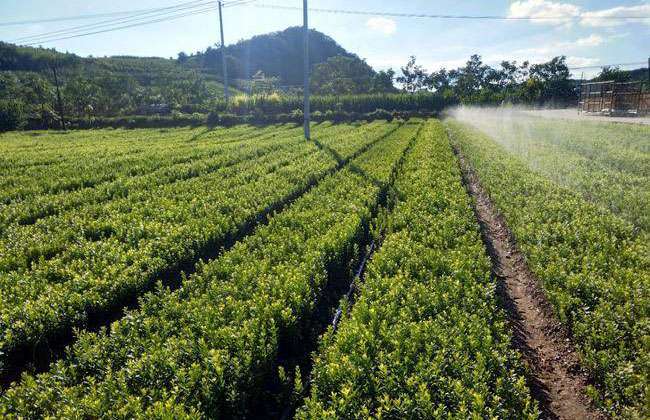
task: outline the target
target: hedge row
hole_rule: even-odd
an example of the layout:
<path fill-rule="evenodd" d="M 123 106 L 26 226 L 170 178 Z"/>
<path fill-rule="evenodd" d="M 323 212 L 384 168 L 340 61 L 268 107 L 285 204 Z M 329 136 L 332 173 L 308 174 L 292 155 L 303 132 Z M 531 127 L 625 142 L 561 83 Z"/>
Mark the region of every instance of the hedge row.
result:
<path fill-rule="evenodd" d="M 8 390 L 0 399 L 0 414 L 9 418 L 49 416 L 67 418 L 92 417 L 151 418 L 205 417 L 210 418 L 242 417 L 259 397 L 268 377 L 277 374 L 277 362 L 281 336 L 300 338 L 303 321 L 311 316 L 327 285 L 329 267 L 346 265 L 377 204 L 384 184 L 388 182 L 397 163 L 418 129 L 417 125 L 407 124 L 379 142 L 345 168 L 325 180 L 219 258 L 202 267 L 175 292 L 161 290 L 144 298 L 141 310 L 132 312 L 112 325 L 110 333 L 83 334 L 70 351 L 69 357 L 53 366 L 50 373 L 37 376 L 24 376 L 21 383 Z"/>
<path fill-rule="evenodd" d="M 7 363 L 10 355 L 42 344 L 75 326 L 84 326 L 89 316 L 118 309 L 135 296 L 140 295 L 167 273 L 196 260 L 209 249 L 219 249 L 267 213 L 303 191 L 339 165 L 337 159 L 313 144 L 304 141 L 299 134 L 290 133 L 263 146 L 270 149 L 258 157 L 212 171 L 201 176 L 151 188 L 144 187 L 123 198 L 75 209 L 59 216 L 44 219 L 33 225 L 15 227 L 8 231 L 2 241 L 0 260 L 0 283 L 3 293 L 0 299 L 0 363 Z M 325 131 L 318 137 L 325 143 L 351 143 L 357 150 L 377 139 L 394 127 L 384 124 L 357 129 L 337 125 Z M 230 151 L 235 156 L 249 153 L 243 148 Z"/>
<path fill-rule="evenodd" d="M 324 113 L 330 110 L 335 111 L 342 111 L 359 114 L 371 113 L 377 109 L 393 110 L 399 112 L 416 112 L 420 111 L 438 113 L 445 108 L 456 104 L 455 100 L 433 93 L 424 92 L 415 94 L 400 93 L 392 94 L 359 94 L 312 96 L 310 103 L 312 111 L 318 111 Z M 238 115 L 244 115 L 252 113 L 275 114 L 289 114 L 295 110 L 303 108 L 303 96 L 265 95 L 260 96 L 239 96 L 232 98 L 228 104 L 222 100 L 216 103 L 214 111 L 221 113 L 230 113 Z"/>
<path fill-rule="evenodd" d="M 510 154 L 485 134 L 450 120 L 453 138 L 474 169 L 495 205 L 503 215 L 534 273 L 540 281 L 560 320 L 569 327 L 582 358 L 582 362 L 590 371 L 598 387 L 590 389 L 593 398 L 612 414 L 632 418 L 650 418 L 650 257 L 647 234 L 638 230 L 630 223 L 584 200 L 578 192 L 561 187 L 530 169 L 524 162 Z"/>
<path fill-rule="evenodd" d="M 219 111 L 214 111 L 208 114 L 180 114 L 169 116 L 134 116 L 112 117 L 97 117 L 82 119 L 72 119 L 67 121 L 66 129 L 78 129 L 123 128 L 128 129 L 149 128 L 197 127 L 207 125 L 211 127 L 221 126 L 230 127 L 240 124 L 266 125 L 287 123 L 302 124 L 304 120 L 303 111 L 299 107 L 283 113 L 265 113 L 258 110 L 245 113 L 234 113 L 223 110 Z M 381 108 L 366 112 L 361 112 L 342 110 L 334 110 L 314 111 L 311 115 L 312 121 L 316 123 L 328 121 L 337 122 L 369 121 L 382 120 L 391 121 L 395 119 L 425 118 L 438 115 L 439 111 L 434 111 L 426 109 L 400 110 L 389 108 L 391 112 Z M 56 121 L 46 125 L 39 119 L 29 119 L 21 127 L 29 130 L 60 129 L 60 123 Z"/>
<path fill-rule="evenodd" d="M 323 338 L 313 369 L 311 394 L 298 414 L 297 418 L 523 418 L 536 418 L 537 410 L 525 382 L 519 357 L 510 347 L 510 337 L 495 295 L 495 282 L 490 276 L 491 264 L 486 254 L 469 198 L 462 185 L 460 171 L 442 126 L 439 122 L 431 122 L 412 151 L 395 186 L 396 205 L 387 220 L 388 233 L 379 251 L 373 256 L 353 307 L 347 309 L 337 331 L 330 330 Z"/>

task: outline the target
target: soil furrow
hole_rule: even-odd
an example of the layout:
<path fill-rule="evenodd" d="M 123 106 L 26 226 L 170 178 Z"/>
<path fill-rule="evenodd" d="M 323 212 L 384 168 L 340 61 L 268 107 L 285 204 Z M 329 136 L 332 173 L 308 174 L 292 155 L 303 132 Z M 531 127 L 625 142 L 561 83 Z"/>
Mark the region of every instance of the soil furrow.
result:
<path fill-rule="evenodd" d="M 539 282 L 529 268 L 524 255 L 519 249 L 504 219 L 500 214 L 481 185 L 478 178 L 455 144 L 454 151 L 457 155 L 463 176 L 463 181 L 474 202 L 474 209 L 481 228 L 481 233 L 493 265 L 493 275 L 497 281 L 497 290 L 500 300 L 506 311 L 513 335 L 513 345 L 522 355 L 528 367 L 528 382 L 534 397 L 538 400 L 543 418 L 558 419 L 601 419 L 606 417 L 593 407 L 585 392 L 590 379 L 581 366 L 579 357 L 570 339 L 567 330 L 557 320 Z"/>

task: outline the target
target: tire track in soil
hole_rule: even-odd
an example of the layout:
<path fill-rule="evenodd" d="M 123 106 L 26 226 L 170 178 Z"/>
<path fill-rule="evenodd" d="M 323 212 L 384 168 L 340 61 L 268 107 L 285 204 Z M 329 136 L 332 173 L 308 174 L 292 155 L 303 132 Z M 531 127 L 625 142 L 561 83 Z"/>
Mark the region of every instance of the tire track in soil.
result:
<path fill-rule="evenodd" d="M 480 226 L 482 237 L 493 265 L 492 274 L 497 279 L 497 291 L 501 303 L 506 311 L 508 321 L 513 332 L 512 344 L 521 353 L 528 368 L 527 379 L 533 396 L 539 403 L 543 418 L 554 419 L 605 419 L 605 415 L 593 407 L 585 392 L 590 379 L 581 366 L 579 358 L 566 330 L 555 317 L 540 285 L 528 266 L 504 220 L 481 185 L 477 176 L 456 145 L 451 143 L 458 159 L 466 189 L 474 201 L 474 211 Z"/>

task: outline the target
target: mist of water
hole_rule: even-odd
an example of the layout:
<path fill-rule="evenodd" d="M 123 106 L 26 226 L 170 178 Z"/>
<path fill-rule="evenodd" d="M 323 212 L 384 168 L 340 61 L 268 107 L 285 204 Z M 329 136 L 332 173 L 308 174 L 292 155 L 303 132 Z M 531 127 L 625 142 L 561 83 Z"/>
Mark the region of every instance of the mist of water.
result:
<path fill-rule="evenodd" d="M 469 125 L 489 136 L 507 150 L 520 157 L 533 169 L 541 169 L 541 162 L 534 150 L 539 144 L 539 129 L 536 123 L 540 120 L 532 115 L 533 110 L 522 107 L 469 107 L 463 106 L 451 110 L 447 113 L 452 118 Z M 549 161 L 543 164 L 548 165 Z"/>
<path fill-rule="evenodd" d="M 549 112 L 513 107 L 490 108 L 460 107 L 447 112 L 448 116 L 478 130 L 489 137 L 523 162 L 531 169 L 548 179 L 582 194 L 588 200 L 624 217 L 638 226 L 648 227 L 647 211 L 650 195 L 647 187 L 649 174 L 646 163 L 650 157 L 643 147 L 642 135 L 643 129 L 630 129 L 628 124 L 594 123 L 588 122 L 573 110 L 553 111 Z"/>

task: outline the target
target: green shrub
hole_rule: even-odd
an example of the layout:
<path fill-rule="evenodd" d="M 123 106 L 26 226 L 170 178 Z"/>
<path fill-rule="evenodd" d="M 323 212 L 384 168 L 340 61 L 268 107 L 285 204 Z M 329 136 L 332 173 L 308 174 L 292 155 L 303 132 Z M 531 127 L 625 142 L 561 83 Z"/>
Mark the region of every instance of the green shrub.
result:
<path fill-rule="evenodd" d="M 26 115 L 23 104 L 22 102 L 13 100 L 0 100 L 0 132 L 10 131 L 22 128 L 26 122 Z"/>

